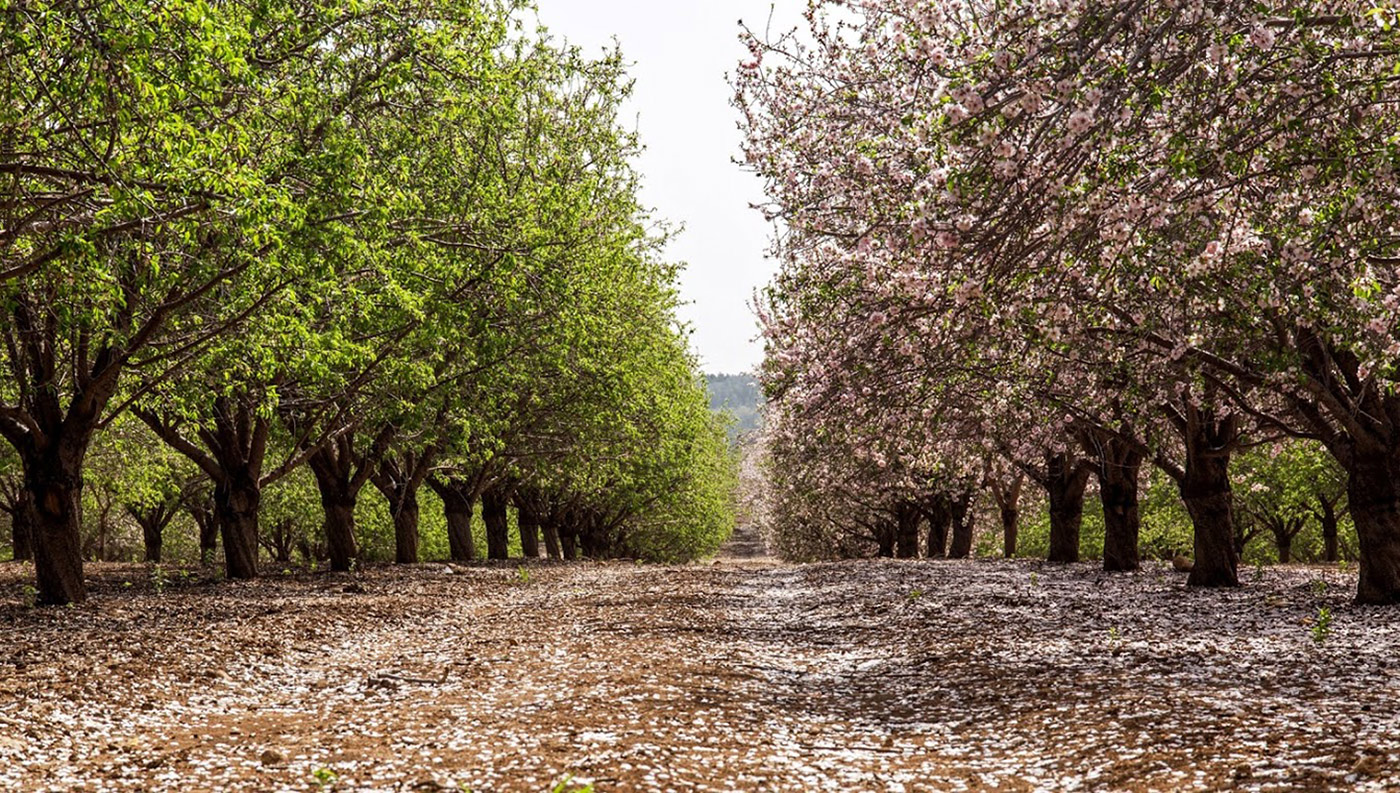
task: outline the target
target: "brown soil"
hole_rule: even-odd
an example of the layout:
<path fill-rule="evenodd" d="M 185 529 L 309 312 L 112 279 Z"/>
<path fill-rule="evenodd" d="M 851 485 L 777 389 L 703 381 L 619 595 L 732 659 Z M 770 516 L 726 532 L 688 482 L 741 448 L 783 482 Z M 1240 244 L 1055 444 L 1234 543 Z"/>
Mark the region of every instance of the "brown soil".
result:
<path fill-rule="evenodd" d="M 0 564 L 0 788 L 31 790 L 317 790 L 316 771 L 335 774 L 334 790 L 548 791 L 564 779 L 611 790 L 1395 790 L 1400 756 L 1400 610 L 1350 606 L 1347 575 L 1302 567 L 1267 570 L 1262 581 L 1228 592 L 1189 591 L 1167 568 L 1109 577 L 1086 565 L 1050 566 L 1019 562 L 872 562 L 790 567 L 759 558 L 677 568 L 623 564 L 531 565 L 525 578 L 512 566 L 377 568 L 354 575 L 278 575 L 238 585 L 170 575 L 158 594 L 145 566 L 90 565 L 93 599 L 73 609 L 27 609 L 22 565 Z M 1332 627 L 1317 638 L 1309 622 L 1328 608 Z"/>

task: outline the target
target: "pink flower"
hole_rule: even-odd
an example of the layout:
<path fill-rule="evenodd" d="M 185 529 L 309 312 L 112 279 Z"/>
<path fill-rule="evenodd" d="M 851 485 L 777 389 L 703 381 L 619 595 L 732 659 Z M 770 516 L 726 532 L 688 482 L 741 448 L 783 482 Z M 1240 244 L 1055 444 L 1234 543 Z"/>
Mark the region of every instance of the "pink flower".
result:
<path fill-rule="evenodd" d="M 1261 50 L 1270 50 L 1274 45 L 1276 40 L 1274 32 L 1266 27 L 1262 26 L 1256 26 L 1250 34 L 1250 40 L 1253 45 Z"/>
<path fill-rule="evenodd" d="M 1071 133 L 1077 135 L 1081 135 L 1088 131 L 1093 126 L 1094 118 L 1090 111 L 1081 109 L 1074 112 L 1070 115 L 1068 122 L 1068 127 Z"/>

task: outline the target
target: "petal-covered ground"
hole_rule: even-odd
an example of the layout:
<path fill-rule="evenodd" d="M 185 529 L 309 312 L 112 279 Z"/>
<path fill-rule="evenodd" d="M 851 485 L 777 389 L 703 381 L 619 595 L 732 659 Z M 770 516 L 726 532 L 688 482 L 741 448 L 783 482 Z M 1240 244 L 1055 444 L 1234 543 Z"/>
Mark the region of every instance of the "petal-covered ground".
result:
<path fill-rule="evenodd" d="M 597 790 L 1400 790 L 1400 610 L 1350 605 L 1354 575 L 1304 566 L 1245 572 L 1246 587 L 1232 591 L 1187 591 L 1182 577 L 1158 565 L 1134 575 L 1103 575 L 1091 565 L 1053 566 L 1027 562 L 856 562 L 798 567 L 731 559 L 717 564 L 674 568 L 618 564 L 381 568 L 351 576 L 278 574 L 253 583 L 215 583 L 174 575 L 155 578 L 141 566 L 93 565 L 94 595 L 87 606 L 32 610 L 22 606 L 25 569 L 0 564 L 0 713 L 0 790 L 422 790 L 535 791 L 593 783 Z"/>

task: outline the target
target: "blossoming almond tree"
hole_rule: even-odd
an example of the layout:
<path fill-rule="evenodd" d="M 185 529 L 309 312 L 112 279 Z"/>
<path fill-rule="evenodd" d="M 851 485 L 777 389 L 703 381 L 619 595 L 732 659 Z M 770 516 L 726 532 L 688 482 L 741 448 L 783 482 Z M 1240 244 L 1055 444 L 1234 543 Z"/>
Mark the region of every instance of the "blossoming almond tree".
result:
<path fill-rule="evenodd" d="M 788 224 L 783 254 L 808 272 L 869 269 L 872 284 L 921 280 L 928 313 L 946 325 L 960 315 L 981 315 L 980 333 L 1039 319 L 1041 342 L 1076 364 L 1132 358 L 1149 364 L 1131 375 L 1135 391 L 1176 430 L 1188 464 L 1178 482 L 1198 527 L 1198 556 L 1220 556 L 1207 583 L 1234 583 L 1233 562 L 1218 542 L 1231 521 L 1227 463 L 1248 425 L 1321 439 L 1349 472 L 1364 553 L 1359 599 L 1390 602 L 1400 598 L 1400 520 L 1396 506 L 1396 321 L 1395 119 L 1396 11 L 1376 4 L 1315 2 L 1275 9 L 1257 4 L 1017 2 L 996 5 L 865 2 L 829 15 L 820 3 L 809 9 L 810 39 L 750 40 L 754 56 L 737 78 L 750 136 L 748 160 L 769 177 L 774 213 Z M 967 307 L 958 313 L 945 308 L 951 297 Z"/>

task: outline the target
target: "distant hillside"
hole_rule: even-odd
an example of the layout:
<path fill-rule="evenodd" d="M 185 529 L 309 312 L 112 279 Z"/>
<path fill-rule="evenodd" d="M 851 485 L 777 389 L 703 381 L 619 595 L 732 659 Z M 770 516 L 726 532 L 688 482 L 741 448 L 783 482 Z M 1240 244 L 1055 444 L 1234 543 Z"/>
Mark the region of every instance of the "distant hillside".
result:
<path fill-rule="evenodd" d="M 752 375 L 746 374 L 721 374 L 706 376 L 710 396 L 711 408 L 716 411 L 728 409 L 738 421 L 731 431 L 732 436 L 753 431 L 759 428 L 761 422 L 759 410 L 764 400 L 760 389 Z"/>

